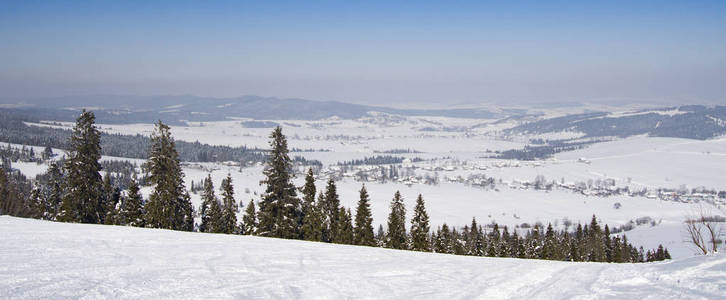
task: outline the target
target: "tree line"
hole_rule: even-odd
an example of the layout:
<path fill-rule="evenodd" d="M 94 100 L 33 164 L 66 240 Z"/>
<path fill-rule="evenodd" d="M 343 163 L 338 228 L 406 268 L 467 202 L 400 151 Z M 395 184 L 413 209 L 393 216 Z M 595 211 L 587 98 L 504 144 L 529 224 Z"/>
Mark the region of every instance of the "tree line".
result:
<path fill-rule="evenodd" d="M 312 168 L 308 169 L 303 187 L 293 185 L 293 161 L 290 157 L 287 142 L 279 126 L 270 135 L 270 148 L 263 173 L 265 190 L 257 204 L 252 200 L 247 204 L 241 220 L 237 220 L 238 209 L 232 179 L 229 173 L 221 184 L 218 198 L 210 175 L 203 181 L 202 202 L 196 213 L 184 182 L 184 177 L 175 143 L 167 125 L 158 122 L 150 138 L 151 143 L 148 160 L 145 166 L 149 173 L 145 180 L 153 189 L 147 201 L 139 193 L 140 185 L 135 175 L 130 179 L 126 191 L 113 183 L 109 175 L 102 176 L 100 133 L 93 112 L 83 111 L 77 120 L 68 142 L 70 149 L 68 156 L 62 163 L 53 163 L 46 174 L 37 181 L 30 195 L 24 196 L 13 192 L 15 187 L 5 168 L 0 173 L 0 214 L 6 214 L 66 222 L 109 224 L 203 232 L 251 235 L 322 242 L 463 255 L 529 258 L 570 261 L 637 262 L 661 260 L 670 258 L 668 251 L 663 247 L 645 252 L 642 247 L 637 249 L 623 236 L 611 236 L 608 225 L 602 228 L 594 216 L 590 224 L 578 227 L 574 232 L 554 230 L 551 223 L 545 230 L 538 225 L 528 230 L 511 230 L 494 223 L 482 226 L 473 219 L 471 224 L 458 229 L 444 224 L 432 231 L 422 194 L 417 196 L 410 221 L 406 225 L 406 207 L 399 191 L 391 199 L 386 229 L 381 224 L 374 233 L 369 196 L 365 184 L 361 187 L 355 213 L 341 205 L 335 181 L 329 178 L 324 191 L 317 191 Z M 199 216 L 201 221 L 195 225 L 195 216 Z"/>

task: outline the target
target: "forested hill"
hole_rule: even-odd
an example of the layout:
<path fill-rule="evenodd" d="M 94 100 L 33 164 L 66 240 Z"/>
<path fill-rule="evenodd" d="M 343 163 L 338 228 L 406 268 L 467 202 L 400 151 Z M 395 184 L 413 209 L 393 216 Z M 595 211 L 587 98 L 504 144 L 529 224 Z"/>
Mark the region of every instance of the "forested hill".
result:
<path fill-rule="evenodd" d="M 33 114 L 47 120 L 74 121 L 81 107 L 92 108 L 99 123 L 114 124 L 137 123 L 152 123 L 159 120 L 169 124 L 180 124 L 182 120 L 195 121 L 218 121 L 233 118 L 249 118 L 267 120 L 281 120 L 285 119 L 314 120 L 336 116 L 345 119 L 353 119 L 365 116 L 370 112 L 380 112 L 411 116 L 435 116 L 489 119 L 524 113 L 518 110 L 505 110 L 494 112 L 484 109 L 402 109 L 354 104 L 332 101 L 317 101 L 301 99 L 284 99 L 268 97 L 248 96 L 233 98 L 213 98 L 189 96 L 75 96 L 67 97 L 20 99 L 0 99 L 0 104 L 28 113 Z"/>
<path fill-rule="evenodd" d="M 653 110 L 647 110 L 616 114 L 599 112 L 570 115 L 542 120 L 521 125 L 505 131 L 508 134 L 532 133 L 537 134 L 568 131 L 573 132 L 582 132 L 588 137 L 601 137 L 606 136 L 625 137 L 645 134 L 656 137 L 671 137 L 695 139 L 707 139 L 726 134 L 726 106 L 709 107 L 697 105 L 691 105 Z"/>
<path fill-rule="evenodd" d="M 63 149 L 67 149 L 67 141 L 71 134 L 70 130 L 32 126 L 28 126 L 23 122 L 36 122 L 40 121 L 34 117 L 0 109 L 0 142 L 49 147 Z M 264 149 L 241 147 L 215 146 L 197 142 L 193 143 L 182 141 L 176 141 L 176 146 L 182 161 L 208 162 L 219 161 L 252 162 L 259 162 L 264 161 L 265 157 Z M 146 159 L 151 143 L 149 137 L 140 135 L 131 135 L 109 134 L 103 133 L 101 137 L 102 155 Z"/>

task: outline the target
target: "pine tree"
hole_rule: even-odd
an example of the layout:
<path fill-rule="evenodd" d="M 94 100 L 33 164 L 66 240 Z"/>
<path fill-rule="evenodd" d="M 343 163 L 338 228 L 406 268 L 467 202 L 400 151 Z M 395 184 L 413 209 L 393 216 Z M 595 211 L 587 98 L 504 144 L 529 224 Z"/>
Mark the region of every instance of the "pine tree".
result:
<path fill-rule="evenodd" d="M 219 202 L 215 195 L 213 183 L 211 179 L 211 175 L 208 175 L 203 182 L 202 201 L 200 209 L 201 219 L 201 223 L 199 226 L 199 232 L 207 232 L 218 233 L 223 232 L 222 212 Z"/>
<path fill-rule="evenodd" d="M 339 223 L 337 227 L 338 232 L 336 233 L 334 243 L 343 244 L 353 244 L 353 240 L 354 236 L 353 231 L 352 218 L 349 210 L 346 210 L 343 206 L 339 210 L 339 218 L 338 216 Z"/>
<path fill-rule="evenodd" d="M 28 206 L 29 210 L 29 217 L 39 219 L 43 216 L 45 209 L 45 200 L 41 195 L 41 191 L 39 187 L 36 187 L 32 189 L 30 197 Z"/>
<path fill-rule="evenodd" d="M 221 232 L 224 233 L 230 234 L 234 233 L 238 231 L 236 226 L 237 222 L 237 218 L 236 215 L 238 211 L 238 207 L 234 198 L 234 190 L 233 188 L 231 174 L 228 173 L 227 177 L 223 179 L 220 187 L 222 194 L 222 200 L 221 223 Z"/>
<path fill-rule="evenodd" d="M 121 195 L 121 191 L 119 187 L 113 187 L 110 194 L 106 204 L 106 216 L 104 220 L 104 224 L 113 225 L 118 225 L 120 221 L 120 213 Z"/>
<path fill-rule="evenodd" d="M 103 181 L 102 188 L 103 194 L 102 199 L 103 215 L 102 222 L 107 225 L 112 225 L 117 223 L 117 213 L 116 209 L 117 205 L 120 200 L 120 191 L 114 188 L 111 177 L 110 173 L 107 172 L 103 177 Z"/>
<path fill-rule="evenodd" d="M 149 181 L 155 186 L 146 206 L 146 225 L 153 228 L 160 228 L 190 231 L 194 230 L 193 208 L 183 180 L 184 175 L 181 168 L 178 152 L 168 126 L 159 121 L 151 138 L 152 145 L 148 162 L 150 173 Z"/>
<path fill-rule="evenodd" d="M 414 210 L 413 217 L 411 220 L 411 235 L 412 245 L 411 250 L 418 251 L 431 251 L 430 247 L 430 243 L 428 239 L 430 229 L 429 224 L 429 218 L 426 211 L 424 201 L 421 194 L 419 194 Z"/>
<path fill-rule="evenodd" d="M 557 254 L 555 234 L 551 222 L 547 228 L 544 239 L 544 245 L 542 251 L 542 259 L 551 260 L 557 259 Z"/>
<path fill-rule="evenodd" d="M 104 207 L 102 201 L 103 197 L 101 171 L 99 160 L 101 158 L 100 133 L 95 124 L 95 117 L 93 113 L 84 110 L 77 119 L 69 141 L 69 150 L 68 157 L 64 166 L 66 174 L 65 188 L 66 192 L 63 196 L 60 215 L 58 219 L 65 222 L 98 223 L 102 221 Z"/>
<path fill-rule="evenodd" d="M 399 191 L 394 194 L 390 207 L 391 209 L 388 220 L 388 230 L 386 240 L 386 247 L 396 249 L 407 249 L 407 238 L 405 226 L 405 207 Z"/>
<path fill-rule="evenodd" d="M 606 224 L 604 228 L 603 240 L 604 252 L 604 261 L 608 262 L 612 262 L 613 260 L 613 255 L 612 242 L 610 237 L 610 233 L 609 226 Z"/>
<path fill-rule="evenodd" d="M 450 234 L 448 225 L 445 222 L 441 227 L 440 232 L 437 233 L 438 240 L 436 250 L 437 253 L 454 253 L 451 246 L 453 243 Z"/>
<path fill-rule="evenodd" d="M 312 168 L 309 169 L 305 179 L 305 184 L 302 189 L 303 197 L 303 207 L 302 236 L 303 240 L 314 241 L 321 241 L 322 237 L 322 219 L 318 204 L 315 202 L 316 190 Z"/>
<path fill-rule="evenodd" d="M 332 242 L 336 240 L 336 235 L 338 231 L 338 227 L 340 222 L 339 216 L 340 202 L 335 182 L 332 178 L 328 180 L 322 203 L 323 220 L 323 241 Z"/>
<path fill-rule="evenodd" d="M 372 217 L 370 207 L 370 203 L 368 192 L 363 184 L 359 193 L 360 194 L 356 212 L 354 238 L 354 244 L 358 245 L 373 246 L 376 244 L 373 231 L 372 222 Z"/>
<path fill-rule="evenodd" d="M 299 236 L 299 225 L 298 221 L 301 214 L 301 205 L 296 193 L 296 189 L 292 182 L 292 161 L 288 154 L 287 140 L 282 133 L 282 129 L 278 126 L 273 131 L 270 136 L 271 140 L 270 142 L 271 150 L 264 173 L 266 178 L 261 183 L 267 185 L 266 190 L 262 197 L 260 204 L 258 233 L 263 236 L 267 236 L 285 238 L 295 238 Z"/>
<path fill-rule="evenodd" d="M 64 192 L 63 187 L 63 180 L 64 180 L 61 168 L 58 163 L 51 163 L 48 172 L 48 180 L 45 185 L 45 196 L 48 207 L 45 219 L 50 220 L 56 220 L 57 217 L 60 211 Z"/>
<path fill-rule="evenodd" d="M 258 223 L 257 225 L 256 212 L 255 205 L 253 200 L 250 200 L 249 204 L 248 204 L 243 217 L 241 233 L 245 235 L 251 235 L 255 233 L 257 229 Z"/>
<path fill-rule="evenodd" d="M 381 223 L 379 226 L 376 232 L 375 238 L 376 242 L 376 246 L 380 247 L 384 247 L 385 245 L 385 243 L 386 233 Z"/>
<path fill-rule="evenodd" d="M 599 262 L 605 261 L 605 249 L 603 235 L 601 228 L 597 222 L 595 214 L 592 216 L 591 222 L 588 229 L 588 242 L 587 249 L 589 254 L 588 257 L 588 261 L 592 261 Z"/>
<path fill-rule="evenodd" d="M 140 189 L 137 180 L 136 176 L 135 174 L 130 182 L 128 189 L 128 192 L 123 203 L 121 214 L 123 220 L 123 224 L 126 225 L 138 227 L 144 227 L 143 210 L 143 200 L 139 192 Z"/>
<path fill-rule="evenodd" d="M 484 238 L 484 234 L 481 226 L 477 224 L 475 218 L 472 218 L 472 221 L 470 233 L 470 239 L 469 237 L 470 244 L 467 250 L 469 255 L 480 256 L 484 256 L 485 252 Z"/>

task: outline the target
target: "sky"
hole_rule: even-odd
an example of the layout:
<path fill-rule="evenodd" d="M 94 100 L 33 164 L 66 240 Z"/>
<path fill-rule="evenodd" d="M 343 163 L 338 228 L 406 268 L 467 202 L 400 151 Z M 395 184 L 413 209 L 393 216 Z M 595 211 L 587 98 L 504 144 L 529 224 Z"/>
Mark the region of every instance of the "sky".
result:
<path fill-rule="evenodd" d="M 484 103 L 531 103 L 630 102 L 726 104 L 726 1 L 409 1 L 299 1 L 0 1 L 0 97 L 9 98 L 104 94 L 113 95 L 192 95 L 218 97 L 254 95 L 340 101 L 365 104 L 391 104 L 450 105 Z"/>

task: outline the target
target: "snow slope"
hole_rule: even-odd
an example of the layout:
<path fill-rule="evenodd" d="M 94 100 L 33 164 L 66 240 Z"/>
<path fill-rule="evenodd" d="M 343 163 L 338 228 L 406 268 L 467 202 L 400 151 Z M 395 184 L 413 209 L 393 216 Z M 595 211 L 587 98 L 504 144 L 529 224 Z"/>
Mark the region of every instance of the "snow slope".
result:
<path fill-rule="evenodd" d="M 317 243 L 244 236 L 220 235 L 97 225 L 67 224 L 0 216 L 0 298 L 296 298 L 353 298 L 558 299 L 677 299 L 717 299 L 726 294 L 726 256 L 696 257 L 665 262 L 642 264 L 575 263 L 514 259 L 469 257 Z"/>

